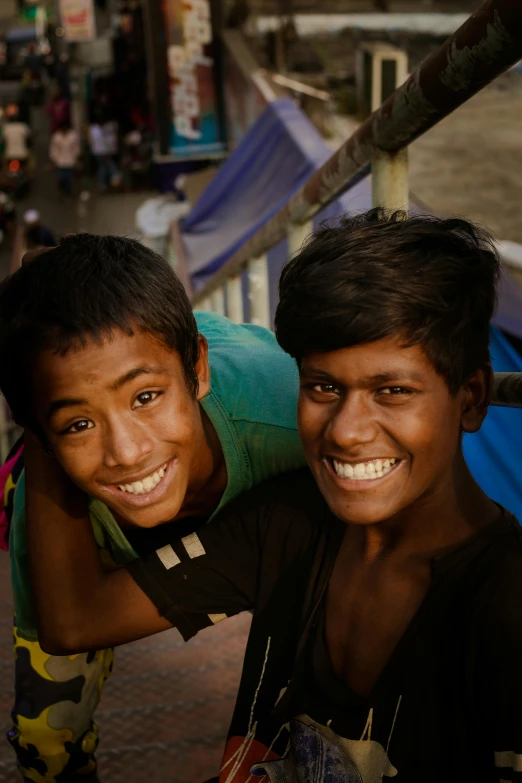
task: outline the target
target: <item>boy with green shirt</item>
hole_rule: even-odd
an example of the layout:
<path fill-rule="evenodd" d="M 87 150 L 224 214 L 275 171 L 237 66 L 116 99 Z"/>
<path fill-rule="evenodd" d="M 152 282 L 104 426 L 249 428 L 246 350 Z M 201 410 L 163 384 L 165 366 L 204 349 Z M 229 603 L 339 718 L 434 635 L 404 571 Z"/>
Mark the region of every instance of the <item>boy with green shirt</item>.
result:
<path fill-rule="evenodd" d="M 16 400 L 15 418 L 42 440 L 68 475 L 88 495 L 91 523 L 106 566 L 122 566 L 176 535 L 187 535 L 239 494 L 268 477 L 304 464 L 296 427 L 297 372 L 293 361 L 280 350 L 271 332 L 260 327 L 234 324 L 215 314 L 199 313 L 194 317 L 183 287 L 165 261 L 133 240 L 85 235 L 67 236 L 58 247 L 42 254 L 18 271 L 0 297 L 1 334 L 16 317 L 23 344 L 1 346 L 9 355 L 10 401 Z M 17 753 L 22 773 L 27 780 L 49 783 L 93 774 L 97 738 L 92 716 L 112 663 L 112 650 L 72 657 L 47 655 L 39 648 L 27 574 L 23 472 L 15 489 L 10 543 L 15 610 L 16 700 L 9 739 Z M 44 351 L 54 363 L 53 389 L 40 388 L 36 354 Z M 42 412 L 56 435 L 51 444 L 40 428 L 30 398 L 48 407 Z M 63 725 L 71 727 L 65 742 Z"/>

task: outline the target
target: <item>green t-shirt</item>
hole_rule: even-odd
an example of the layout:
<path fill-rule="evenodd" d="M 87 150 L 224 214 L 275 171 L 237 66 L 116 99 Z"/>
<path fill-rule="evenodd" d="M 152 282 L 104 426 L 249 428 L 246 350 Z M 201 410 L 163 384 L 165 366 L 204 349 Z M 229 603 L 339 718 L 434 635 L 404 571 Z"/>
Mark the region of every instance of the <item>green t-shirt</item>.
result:
<path fill-rule="evenodd" d="M 200 403 L 216 430 L 221 443 L 227 468 L 228 483 L 216 512 L 235 497 L 270 476 L 299 467 L 305 463 L 296 429 L 296 408 L 298 377 L 295 362 L 280 349 L 273 334 L 264 328 L 248 324 L 238 326 L 220 315 L 198 312 L 196 316 L 199 330 L 208 339 L 211 374 L 211 391 Z M 10 538 L 10 552 L 14 602 L 17 625 L 21 635 L 31 640 L 37 640 L 36 627 L 30 594 L 25 533 L 25 505 L 24 478 L 23 473 L 16 487 Z M 89 508 L 93 530 L 105 564 L 110 566 L 127 564 L 138 556 L 110 511 L 101 501 L 92 498 Z"/>

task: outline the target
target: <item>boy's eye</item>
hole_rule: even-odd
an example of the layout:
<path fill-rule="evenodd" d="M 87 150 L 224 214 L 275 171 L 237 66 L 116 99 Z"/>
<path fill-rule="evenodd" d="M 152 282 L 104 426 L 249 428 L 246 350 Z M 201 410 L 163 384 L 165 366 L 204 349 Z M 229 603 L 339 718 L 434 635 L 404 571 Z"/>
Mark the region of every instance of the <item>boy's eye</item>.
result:
<path fill-rule="evenodd" d="M 132 406 L 132 410 L 146 405 L 156 399 L 159 393 L 154 391 L 146 391 L 139 394 L 136 398 Z"/>
<path fill-rule="evenodd" d="M 391 387 L 386 387 L 379 389 L 379 393 L 382 394 L 392 395 L 394 396 L 411 394 L 410 390 L 403 387 L 397 386 L 389 386 Z"/>
<path fill-rule="evenodd" d="M 91 428 L 95 426 L 92 421 L 88 420 L 80 420 L 75 422 L 66 429 L 64 433 L 79 433 Z"/>
<path fill-rule="evenodd" d="M 321 384 L 316 384 L 312 386 L 312 390 L 319 393 L 324 394 L 334 394 L 338 393 L 339 389 L 332 384 L 319 383 Z"/>

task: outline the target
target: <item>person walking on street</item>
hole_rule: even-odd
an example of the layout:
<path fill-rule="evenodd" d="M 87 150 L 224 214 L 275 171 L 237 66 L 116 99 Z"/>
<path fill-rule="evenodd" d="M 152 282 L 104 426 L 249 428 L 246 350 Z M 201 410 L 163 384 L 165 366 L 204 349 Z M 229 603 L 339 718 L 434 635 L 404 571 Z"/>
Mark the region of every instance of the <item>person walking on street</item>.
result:
<path fill-rule="evenodd" d="M 98 119 L 94 119 L 89 128 L 89 137 L 92 154 L 96 161 L 97 167 L 98 188 L 101 193 L 105 192 L 110 184 L 118 175 L 118 170 L 114 161 L 112 152 L 113 146 L 113 142 L 105 127 Z"/>
<path fill-rule="evenodd" d="M 70 119 L 70 103 L 64 96 L 62 91 L 60 88 L 56 88 L 53 93 L 51 99 L 46 108 L 46 111 L 50 118 L 51 122 L 51 134 L 52 134 L 59 129 L 61 123 L 66 119 Z"/>
<path fill-rule="evenodd" d="M 71 196 L 73 192 L 74 172 L 80 153 L 80 141 L 78 133 L 72 127 L 69 119 L 63 119 L 59 127 L 52 135 L 50 144 L 49 157 L 56 167 L 58 189 L 67 196 Z"/>
<path fill-rule="evenodd" d="M 5 147 L 4 154 L 7 163 L 13 160 L 18 160 L 22 162 L 28 161 L 29 153 L 29 148 L 28 143 L 31 135 L 31 131 L 28 125 L 20 120 L 18 113 L 11 115 L 8 120 L 3 129 L 3 134 Z"/>

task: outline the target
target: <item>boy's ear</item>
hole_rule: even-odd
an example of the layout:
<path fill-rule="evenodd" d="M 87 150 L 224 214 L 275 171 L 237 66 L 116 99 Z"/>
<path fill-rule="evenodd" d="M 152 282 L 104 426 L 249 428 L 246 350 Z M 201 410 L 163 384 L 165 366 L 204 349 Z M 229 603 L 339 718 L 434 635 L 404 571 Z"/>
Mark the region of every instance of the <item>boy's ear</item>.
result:
<path fill-rule="evenodd" d="M 195 369 L 198 379 L 197 401 L 202 399 L 210 392 L 210 368 L 208 358 L 208 344 L 206 339 L 202 334 L 198 334 L 199 354 Z"/>
<path fill-rule="evenodd" d="M 463 395 L 463 407 L 461 419 L 462 431 L 470 433 L 477 432 L 480 428 L 487 413 L 487 410 L 492 398 L 493 386 L 493 369 L 490 363 L 475 371 L 467 380 L 463 385 L 462 389 Z"/>

